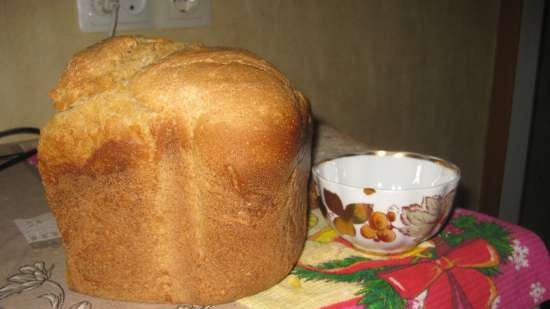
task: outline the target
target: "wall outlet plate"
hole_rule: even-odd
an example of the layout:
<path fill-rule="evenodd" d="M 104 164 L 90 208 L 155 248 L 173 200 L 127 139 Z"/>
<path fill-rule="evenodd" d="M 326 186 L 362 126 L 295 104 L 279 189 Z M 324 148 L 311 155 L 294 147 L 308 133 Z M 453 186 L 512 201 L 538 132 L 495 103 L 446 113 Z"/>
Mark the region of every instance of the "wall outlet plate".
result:
<path fill-rule="evenodd" d="M 155 1 L 154 10 L 154 24 L 156 28 L 167 28 L 190 27 L 197 27 L 206 26 L 211 23 L 211 0 L 165 0 Z M 182 6 L 182 2 L 191 2 L 192 4 L 187 12 L 180 9 L 184 6 Z"/>
<path fill-rule="evenodd" d="M 149 28 L 166 28 L 195 27 L 208 26 L 211 22 L 211 0 L 119 0 L 120 6 L 117 26 L 117 30 L 129 30 Z M 111 0 L 77 0 L 77 5 L 80 30 L 86 32 L 109 32 L 112 26 L 113 20 L 112 14 L 101 9 Z"/>
<path fill-rule="evenodd" d="M 144 28 L 151 28 L 153 25 L 150 6 L 152 1 L 142 0 L 119 0 L 120 6 L 117 27 L 118 30 L 128 30 Z M 77 6 L 80 30 L 84 32 L 107 32 L 111 30 L 113 19 L 112 15 L 101 11 L 101 7 L 104 2 L 109 0 L 77 0 Z"/>

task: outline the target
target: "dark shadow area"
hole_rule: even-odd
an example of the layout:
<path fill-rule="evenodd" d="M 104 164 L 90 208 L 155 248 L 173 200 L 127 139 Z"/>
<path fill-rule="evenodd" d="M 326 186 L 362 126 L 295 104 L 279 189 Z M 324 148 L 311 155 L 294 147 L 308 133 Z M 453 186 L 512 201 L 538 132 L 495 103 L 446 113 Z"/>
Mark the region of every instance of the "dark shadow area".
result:
<path fill-rule="evenodd" d="M 471 200 L 470 193 L 466 187 L 461 183 L 460 182 L 457 188 L 457 191 L 454 203 L 455 208 L 457 207 L 469 209 L 472 209 L 471 204 Z"/>
<path fill-rule="evenodd" d="M 545 203 L 550 182 L 550 86 L 550 33 L 549 6 L 546 2 L 545 14 L 543 22 L 543 30 L 541 38 L 541 47 L 538 68 L 534 107 L 533 105 L 532 122 L 528 153 L 519 223 L 523 226 L 537 233 L 543 240 L 548 248 L 550 245 L 550 224 L 547 223 L 550 216 L 550 207 Z"/>

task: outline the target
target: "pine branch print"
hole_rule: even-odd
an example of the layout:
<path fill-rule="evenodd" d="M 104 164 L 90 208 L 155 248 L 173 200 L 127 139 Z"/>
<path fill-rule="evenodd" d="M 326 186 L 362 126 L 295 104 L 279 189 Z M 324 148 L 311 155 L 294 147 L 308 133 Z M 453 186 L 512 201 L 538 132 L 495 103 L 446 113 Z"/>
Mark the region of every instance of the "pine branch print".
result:
<path fill-rule="evenodd" d="M 298 266 L 294 269 L 293 274 L 306 281 L 316 280 L 320 280 L 330 282 L 336 282 L 359 283 L 365 281 L 371 280 L 377 278 L 377 273 L 383 269 L 371 269 L 363 270 L 352 273 L 347 274 L 331 273 L 327 273 L 315 270 L 316 269 Z"/>
<path fill-rule="evenodd" d="M 501 260 L 505 262 L 512 253 L 513 249 L 511 243 L 510 232 L 505 228 L 493 222 L 478 222 L 474 216 L 464 215 L 451 220 L 450 224 L 462 230 L 457 234 L 444 231 L 439 236 L 450 246 L 455 247 L 468 240 L 479 238 L 487 240 L 497 251 Z"/>
<path fill-rule="evenodd" d="M 357 262 L 362 261 L 368 261 L 368 259 L 364 257 L 358 256 L 351 256 L 345 258 L 341 260 L 334 260 L 323 263 L 318 266 L 318 268 L 325 269 L 331 269 L 344 267 L 349 266 Z"/>
<path fill-rule="evenodd" d="M 399 309 L 404 308 L 406 304 L 406 300 L 401 298 L 392 286 L 385 281 L 381 279 L 376 279 L 368 282 L 364 284 L 364 288 L 358 292 L 364 296 L 359 302 L 359 304 L 368 305 L 369 309 L 373 308 L 376 309 Z"/>

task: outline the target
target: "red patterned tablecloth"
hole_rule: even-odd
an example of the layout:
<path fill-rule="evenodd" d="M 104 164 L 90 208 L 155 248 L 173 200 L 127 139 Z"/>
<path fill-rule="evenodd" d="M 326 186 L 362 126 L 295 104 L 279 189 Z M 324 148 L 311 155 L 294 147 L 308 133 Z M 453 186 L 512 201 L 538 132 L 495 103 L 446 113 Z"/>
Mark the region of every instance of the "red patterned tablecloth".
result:
<path fill-rule="evenodd" d="M 321 307 L 334 309 L 349 308 L 357 309 L 362 308 L 509 308 L 514 309 L 531 308 L 550 298 L 550 261 L 548 252 L 540 238 L 528 230 L 473 211 L 458 209 L 447 226 L 432 240 L 432 244 L 414 254 L 383 259 L 365 257 L 360 251 L 355 255 L 314 265 L 298 265 L 293 274 L 303 280 L 322 280 L 330 282 L 358 282 L 361 287 L 351 299 Z M 338 236 L 331 241 L 350 248 L 352 245 Z M 309 238 L 314 241 L 322 232 Z"/>
<path fill-rule="evenodd" d="M 249 307 L 263 309 L 286 308 L 357 309 L 368 308 L 480 308 L 522 309 L 532 308 L 550 298 L 550 259 L 544 244 L 537 235 L 523 228 L 473 211 L 458 209 L 444 229 L 434 238 L 408 253 L 391 256 L 376 256 L 356 249 L 327 226 L 318 211 L 312 211 L 310 235 L 302 258 L 290 277 L 272 289 L 240 301 Z"/>

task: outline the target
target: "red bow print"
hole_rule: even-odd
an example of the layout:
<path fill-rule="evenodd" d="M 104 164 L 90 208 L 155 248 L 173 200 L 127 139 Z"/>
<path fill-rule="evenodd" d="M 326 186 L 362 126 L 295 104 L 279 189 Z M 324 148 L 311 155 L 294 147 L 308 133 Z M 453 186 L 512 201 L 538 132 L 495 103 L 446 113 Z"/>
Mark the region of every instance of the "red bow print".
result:
<path fill-rule="evenodd" d="M 446 255 L 431 261 L 427 261 L 378 273 L 380 277 L 392 285 L 402 298 L 412 299 L 428 288 L 427 296 L 424 302 L 424 308 L 471 308 L 475 309 L 488 308 L 496 296 L 496 289 L 491 279 L 480 272 L 476 268 L 492 267 L 499 265 L 499 257 L 497 251 L 486 241 L 482 239 L 477 239 L 470 242 L 466 242 L 452 250 Z"/>

